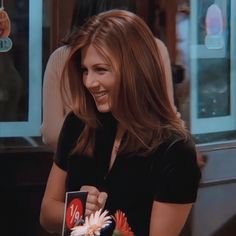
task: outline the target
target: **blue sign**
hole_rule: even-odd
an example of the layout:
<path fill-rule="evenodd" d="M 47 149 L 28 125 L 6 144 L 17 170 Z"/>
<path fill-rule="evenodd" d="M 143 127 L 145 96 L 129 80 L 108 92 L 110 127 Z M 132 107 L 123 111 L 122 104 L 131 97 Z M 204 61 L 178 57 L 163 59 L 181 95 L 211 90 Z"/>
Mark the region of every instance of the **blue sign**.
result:
<path fill-rule="evenodd" d="M 10 50 L 12 48 L 13 44 L 11 39 L 7 37 L 8 38 L 0 38 L 0 52 L 6 52 Z"/>

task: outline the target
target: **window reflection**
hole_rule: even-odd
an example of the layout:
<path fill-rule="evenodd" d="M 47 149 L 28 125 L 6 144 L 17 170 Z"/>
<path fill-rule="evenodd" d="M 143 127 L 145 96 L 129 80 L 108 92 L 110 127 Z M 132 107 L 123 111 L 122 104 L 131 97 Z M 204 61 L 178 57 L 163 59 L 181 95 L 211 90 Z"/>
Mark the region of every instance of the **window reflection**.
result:
<path fill-rule="evenodd" d="M 184 82 L 176 85 L 176 91 L 178 106 L 183 118 L 187 123 L 197 143 L 205 144 L 214 143 L 235 142 L 236 136 L 236 105 L 235 56 L 236 49 L 235 38 L 236 34 L 235 27 L 236 17 L 235 10 L 236 2 L 231 0 L 193 0 L 189 1 L 179 1 L 178 11 L 176 20 L 177 42 L 177 64 L 183 65 L 185 72 Z"/>
<path fill-rule="evenodd" d="M 7 52 L 1 52 L 0 55 L 0 121 L 27 121 L 28 119 L 28 74 L 28 47 L 29 43 L 28 38 L 29 25 L 28 18 L 29 5 L 28 1 L 24 0 L 20 0 L 18 1 L 7 1 L 4 6 L 8 14 L 11 21 L 11 32 L 10 37 L 13 43 L 13 46 L 11 50 Z"/>
<path fill-rule="evenodd" d="M 191 131 L 198 143 L 233 142 L 236 136 L 236 100 L 235 93 L 236 89 L 235 76 L 235 35 L 235 10 L 235 1 L 225 0 L 205 0 L 203 1 L 191 0 L 190 9 L 191 9 L 190 20 L 190 37 L 189 35 L 190 49 L 190 94 L 189 112 L 190 116 L 190 127 Z"/>
<path fill-rule="evenodd" d="M 199 78 L 198 85 L 199 89 L 198 90 L 198 99 L 199 97 L 198 106 L 198 118 L 217 117 L 230 115 L 230 63 L 228 58 L 220 58 L 218 59 L 199 59 L 197 63 L 199 65 L 197 73 Z"/>
<path fill-rule="evenodd" d="M 22 92 L 23 82 L 19 72 L 16 68 L 14 64 L 14 61 L 10 53 L 0 53 L 0 121 L 15 121 L 19 119 L 19 107 L 20 101 L 22 98 Z"/>
<path fill-rule="evenodd" d="M 204 50 L 196 61 L 197 65 L 198 91 L 198 109 L 198 118 L 225 116 L 230 115 L 230 46 L 229 34 L 230 30 L 229 26 L 230 6 L 229 1 L 224 1 L 224 4 L 219 1 L 207 0 L 209 1 L 200 1 L 198 5 L 197 12 L 198 19 L 197 20 L 197 44 L 205 46 Z"/>
<path fill-rule="evenodd" d="M 13 43 L 12 49 L 9 52 L 0 52 L 0 86 L 0 137 L 19 137 L 38 136 L 40 135 L 41 113 L 41 99 L 42 77 L 42 0 L 17 0 L 19 1 L 10 0 L 5 2 L 4 7 L 11 20 L 11 33 L 9 36 Z"/>

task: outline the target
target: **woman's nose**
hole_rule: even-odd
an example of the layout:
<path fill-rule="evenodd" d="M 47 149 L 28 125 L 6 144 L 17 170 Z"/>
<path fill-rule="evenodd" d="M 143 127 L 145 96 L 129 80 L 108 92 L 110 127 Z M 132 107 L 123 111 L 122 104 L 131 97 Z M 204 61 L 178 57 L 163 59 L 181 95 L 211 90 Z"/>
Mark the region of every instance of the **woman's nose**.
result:
<path fill-rule="evenodd" d="M 89 88 L 93 88 L 98 86 L 99 85 L 99 81 L 96 79 L 96 75 L 92 72 L 88 71 L 86 75 L 83 76 L 83 82 L 85 86 L 85 87 Z"/>

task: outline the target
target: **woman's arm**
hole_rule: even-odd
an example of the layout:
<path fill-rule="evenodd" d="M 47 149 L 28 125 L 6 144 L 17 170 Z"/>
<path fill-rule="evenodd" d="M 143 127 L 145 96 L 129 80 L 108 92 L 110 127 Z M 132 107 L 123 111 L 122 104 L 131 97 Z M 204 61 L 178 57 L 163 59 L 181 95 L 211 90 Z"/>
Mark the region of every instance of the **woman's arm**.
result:
<path fill-rule="evenodd" d="M 155 37 L 156 43 L 160 51 L 160 55 L 162 59 L 164 67 L 164 70 L 166 78 L 167 92 L 171 103 L 175 109 L 176 111 L 176 108 L 174 102 L 174 95 L 173 86 L 172 73 L 170 59 L 168 51 L 166 47 L 162 41 L 156 38 Z"/>
<path fill-rule="evenodd" d="M 50 57 L 44 74 L 43 91 L 43 122 L 41 127 L 41 131 L 43 140 L 46 145 L 54 150 L 56 149 L 58 137 L 65 117 L 68 111 L 65 111 L 65 106 L 63 103 L 61 94 L 60 89 L 60 83 L 63 69 L 64 69 L 65 62 L 68 56 L 69 51 L 65 46 L 60 48 L 53 52 L 53 53 Z"/>
<path fill-rule="evenodd" d="M 186 221 L 192 206 L 192 204 L 183 204 L 163 203 L 155 201 L 154 200 L 152 211 L 150 225 L 150 232 L 149 236 L 178 236 L 180 233 Z"/>
<path fill-rule="evenodd" d="M 182 229 L 186 221 L 194 202 L 196 201 L 198 188 L 201 175 L 196 159 L 196 154 L 195 145 L 191 139 L 187 140 L 173 138 L 167 145 L 163 155 L 159 156 L 153 166 L 153 177 L 155 189 L 155 193 L 150 222 L 150 236 L 178 236 Z"/>
<path fill-rule="evenodd" d="M 67 176 L 66 172 L 61 169 L 54 163 L 50 172 L 46 188 L 41 207 L 40 220 L 41 225 L 49 232 L 54 233 L 61 233 L 63 221 L 64 209 L 65 187 L 66 176 Z"/>

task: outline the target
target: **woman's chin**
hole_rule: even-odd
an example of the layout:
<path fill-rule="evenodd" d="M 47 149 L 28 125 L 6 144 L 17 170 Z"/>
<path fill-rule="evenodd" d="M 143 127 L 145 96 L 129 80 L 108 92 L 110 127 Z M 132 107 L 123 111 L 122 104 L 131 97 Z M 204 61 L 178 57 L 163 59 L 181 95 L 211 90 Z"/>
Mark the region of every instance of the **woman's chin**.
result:
<path fill-rule="evenodd" d="M 109 105 L 107 104 L 96 104 L 97 108 L 98 111 L 102 113 L 110 112 L 111 110 Z"/>

